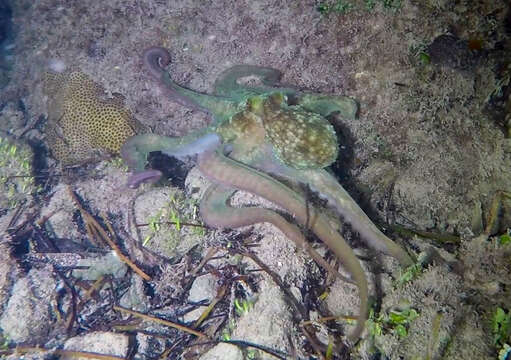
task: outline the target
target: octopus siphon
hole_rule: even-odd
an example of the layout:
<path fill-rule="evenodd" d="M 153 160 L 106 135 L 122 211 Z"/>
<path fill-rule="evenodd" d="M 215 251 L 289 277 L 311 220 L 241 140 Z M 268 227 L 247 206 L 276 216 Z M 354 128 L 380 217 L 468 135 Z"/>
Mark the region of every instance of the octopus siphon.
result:
<path fill-rule="evenodd" d="M 146 50 L 143 56 L 144 65 L 168 97 L 185 106 L 205 112 L 213 118 L 209 125 L 182 137 L 168 137 L 151 134 L 136 135 L 128 140 L 121 149 L 121 155 L 133 173 L 128 180 L 129 187 L 136 187 L 143 182 L 154 182 L 162 175 L 158 170 L 146 169 L 148 153 L 158 151 L 178 159 L 196 155 L 198 168 L 212 183 L 201 200 L 200 211 L 205 224 L 217 228 L 235 228 L 267 221 L 276 226 L 299 247 L 305 249 L 319 265 L 331 272 L 333 268 L 308 244 L 300 229 L 273 210 L 254 207 L 235 209 L 228 204 L 230 198 L 237 189 L 249 192 L 271 201 L 287 211 L 299 225 L 313 232 L 335 255 L 351 276 L 359 291 L 360 303 L 356 326 L 348 335 L 348 341 L 355 342 L 361 337 L 368 314 L 368 288 L 366 276 L 356 255 L 340 233 L 332 226 L 331 219 L 308 202 L 302 194 L 286 184 L 305 184 L 327 201 L 371 248 L 396 258 L 402 266 L 413 265 L 413 260 L 407 252 L 378 229 L 326 168 L 336 160 L 339 148 L 336 133 L 326 117 L 334 114 L 348 120 L 357 116 L 358 105 L 353 99 L 344 96 L 317 94 L 279 86 L 280 71 L 267 67 L 240 65 L 225 70 L 214 83 L 214 94 L 197 93 L 174 82 L 165 68 L 170 62 L 170 54 L 165 48 L 153 47 Z M 255 78 L 257 83 L 249 86 L 241 81 L 249 77 Z"/>

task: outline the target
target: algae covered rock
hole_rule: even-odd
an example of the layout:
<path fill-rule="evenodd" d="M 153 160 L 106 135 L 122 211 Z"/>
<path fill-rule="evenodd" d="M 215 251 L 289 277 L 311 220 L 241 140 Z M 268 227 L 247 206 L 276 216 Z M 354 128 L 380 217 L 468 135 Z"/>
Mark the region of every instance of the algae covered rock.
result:
<path fill-rule="evenodd" d="M 0 210 L 12 208 L 29 199 L 37 188 L 32 174 L 33 152 L 31 148 L 28 144 L 5 137 L 0 137 L 0 167 L 3 171 L 0 175 Z"/>
<path fill-rule="evenodd" d="M 143 127 L 123 105 L 121 96 L 106 99 L 103 87 L 93 81 L 85 74 L 78 71 L 63 73 L 46 73 L 44 80 L 44 91 L 48 98 L 48 108 L 47 141 L 54 157 L 64 165 L 70 165 L 93 161 L 110 154 L 118 154 L 121 146 L 127 138 L 143 131 Z"/>
<path fill-rule="evenodd" d="M 187 224 L 201 224 L 198 215 L 198 203 L 183 192 L 176 188 L 168 187 L 162 187 L 149 190 L 137 197 L 134 207 L 136 221 L 139 225 L 145 223 L 149 226 L 140 227 L 140 232 L 144 246 L 152 250 L 170 258 L 187 253 L 191 249 L 198 244 L 202 243 L 205 233 L 205 229 L 200 226 L 191 226 Z"/>

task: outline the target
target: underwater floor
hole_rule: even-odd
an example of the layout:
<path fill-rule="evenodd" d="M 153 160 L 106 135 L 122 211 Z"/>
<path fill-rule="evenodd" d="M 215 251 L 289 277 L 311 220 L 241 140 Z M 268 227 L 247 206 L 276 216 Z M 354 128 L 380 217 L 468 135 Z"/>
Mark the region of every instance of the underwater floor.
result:
<path fill-rule="evenodd" d="M 358 0 L 294 1 L 114 0 L 108 1 L 0 0 L 0 357 L 7 359 L 396 359 L 511 359 L 511 8 L 505 0 Z M 260 73 L 226 78 L 243 64 L 280 70 L 282 79 L 263 78 Z M 146 57 L 151 46 L 167 48 L 171 62 Z M 412 266 L 390 250 L 388 240 L 415 261 Z M 120 157 L 120 148 L 136 134 L 140 140 Z M 360 339 L 350 340 L 358 320 L 365 326 Z M 346 205 L 341 199 L 341 185 L 357 205 Z M 182 145 L 190 145 L 179 159 L 168 156 Z M 228 204 L 214 202 L 236 188 Z M 129 187 L 139 180 L 152 180 L 161 175 L 159 182 Z M 335 246 L 334 238 L 346 240 L 345 253 Z M 220 160 L 235 162 L 232 168 L 218 166 Z M 368 299 L 367 322 L 360 312 Z M 134 169 L 135 156 L 141 156 L 141 168 Z M 217 140 L 226 145 L 221 152 Z"/>

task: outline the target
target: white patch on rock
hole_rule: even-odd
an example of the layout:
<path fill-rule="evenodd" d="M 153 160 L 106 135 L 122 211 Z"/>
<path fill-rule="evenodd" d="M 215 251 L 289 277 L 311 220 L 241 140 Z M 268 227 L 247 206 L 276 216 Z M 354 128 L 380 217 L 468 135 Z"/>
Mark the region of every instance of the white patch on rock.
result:
<path fill-rule="evenodd" d="M 95 258 L 91 257 L 78 260 L 78 266 L 88 266 L 88 269 L 77 269 L 72 272 L 73 276 L 85 280 L 96 280 L 102 276 L 106 275 L 110 275 L 117 279 L 124 277 L 127 270 L 127 265 L 121 261 L 115 252 L 112 251 L 103 256 Z"/>
<path fill-rule="evenodd" d="M 209 301 L 213 300 L 216 295 L 217 291 L 217 281 L 216 277 L 211 274 L 207 274 L 199 277 L 194 281 L 190 290 L 189 294 L 188 301 L 193 302 L 198 302 L 206 300 Z"/>
<path fill-rule="evenodd" d="M 236 346 L 224 343 L 222 343 L 217 345 L 200 357 L 200 360 L 243 360 L 244 358 L 242 353 L 240 349 Z"/>
<path fill-rule="evenodd" d="M 62 73 L 66 71 L 67 67 L 67 66 L 63 60 L 61 59 L 56 58 L 52 58 L 48 60 L 48 68 L 52 71 L 58 73 Z"/>
<path fill-rule="evenodd" d="M 98 332 L 100 331 L 86 334 L 87 335 L 74 337 L 67 340 L 64 346 L 64 350 L 82 351 L 99 353 L 105 355 L 110 355 L 125 358 L 128 353 L 129 340 L 127 335 L 110 332 Z M 64 356 L 61 360 L 87 360 L 83 357 L 68 357 Z"/>

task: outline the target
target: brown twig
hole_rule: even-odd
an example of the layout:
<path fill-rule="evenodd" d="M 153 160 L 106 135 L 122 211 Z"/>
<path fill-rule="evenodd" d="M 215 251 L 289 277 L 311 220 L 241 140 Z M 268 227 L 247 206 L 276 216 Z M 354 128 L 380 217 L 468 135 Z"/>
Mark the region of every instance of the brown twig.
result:
<path fill-rule="evenodd" d="M 114 251 L 120 259 L 128 265 L 131 269 L 145 280 L 149 282 L 152 278 L 148 275 L 127 257 L 123 254 L 121 250 L 114 241 L 112 241 L 106 232 L 99 224 L 83 207 L 80 203 L 76 195 L 72 190 L 70 186 L 68 186 L 68 191 L 79 210 L 85 223 L 88 230 L 90 229 L 90 234 L 96 234 L 98 238 L 106 242 Z"/>
<path fill-rule="evenodd" d="M 112 241 L 108 235 L 104 230 L 104 229 L 100 227 L 94 219 L 91 219 L 96 223 L 92 229 L 95 234 L 109 245 L 114 251 L 120 259 L 124 262 L 136 273 L 145 280 L 149 282 L 152 278 L 148 275 L 133 262 L 127 257 L 123 254 L 121 250 L 114 241 Z"/>
<path fill-rule="evenodd" d="M 200 224 L 183 222 L 179 222 L 179 225 L 183 226 L 198 227 L 204 228 L 208 229 L 208 227 L 204 225 Z M 153 224 L 163 225 L 161 224 L 176 225 L 177 223 L 178 222 L 168 221 L 163 221 L 161 222 L 156 222 Z M 146 227 L 150 225 L 152 225 L 148 223 L 144 223 L 140 224 L 135 224 L 136 227 Z"/>
<path fill-rule="evenodd" d="M 62 281 L 66 289 L 71 295 L 71 308 L 69 309 L 69 313 L 65 321 L 67 335 L 71 334 L 71 332 L 74 323 L 77 317 L 77 300 L 78 296 L 76 290 L 65 276 L 59 270 L 54 267 L 54 271 L 59 277 Z"/>
<path fill-rule="evenodd" d="M 215 297 L 201 315 L 196 321 L 193 326 L 194 329 L 198 328 L 202 323 L 209 315 L 214 308 L 224 297 L 226 293 L 228 288 L 227 284 L 225 284 L 218 289 L 216 297 Z"/>
<path fill-rule="evenodd" d="M 60 174 L 56 174 L 48 175 L 50 174 L 44 175 L 32 175 L 29 174 L 25 175 L 12 175 L 7 177 L 6 179 L 8 180 L 12 178 L 46 178 L 50 176 L 59 177 L 65 175 Z"/>
<path fill-rule="evenodd" d="M 288 286 L 281 280 L 279 275 L 274 272 L 254 254 L 250 252 L 246 251 L 239 251 L 238 253 L 243 256 L 247 257 L 251 259 L 262 269 L 269 274 L 272 279 L 279 287 L 290 301 L 295 308 L 300 314 L 301 321 L 308 318 L 308 311 L 302 306 L 291 292 Z"/>
<path fill-rule="evenodd" d="M 181 339 L 178 340 L 174 342 L 174 343 L 171 347 L 167 349 L 160 355 L 158 359 L 161 360 L 169 359 L 168 358 L 168 357 L 178 346 L 182 345 L 183 341 L 184 341 L 182 337 Z"/>
<path fill-rule="evenodd" d="M 390 226 L 392 230 L 403 236 L 408 237 L 412 237 L 415 235 L 428 239 L 431 239 L 440 243 L 441 244 L 458 244 L 462 241 L 460 237 L 452 234 L 446 233 L 440 233 L 428 231 L 417 229 L 410 229 L 400 225 L 395 224 Z"/>
<path fill-rule="evenodd" d="M 358 318 L 358 316 L 344 315 L 338 315 L 334 316 L 322 317 L 318 319 L 313 321 L 311 320 L 304 321 L 300 324 L 305 325 L 314 325 L 314 323 L 324 323 L 341 319 L 343 320 L 356 321 Z"/>
<path fill-rule="evenodd" d="M 48 214 L 42 217 L 36 221 L 36 225 L 40 227 L 41 227 L 53 216 L 57 213 L 57 210 L 53 210 Z"/>
<path fill-rule="evenodd" d="M 119 242 L 118 241 L 116 234 L 113 229 L 112 225 L 104 211 L 101 211 L 100 214 L 107 227 L 108 230 L 112 236 L 113 239 L 111 240 L 115 243 Z"/>
<path fill-rule="evenodd" d="M 185 347 L 190 348 L 196 346 L 201 346 L 210 344 L 214 344 L 214 345 L 222 343 L 229 344 L 235 346 L 239 348 L 253 348 L 257 349 L 274 357 L 280 360 L 285 360 L 290 358 L 284 351 L 273 349 L 263 345 L 258 344 L 243 340 L 212 340 L 214 341 L 195 343 Z"/>
<path fill-rule="evenodd" d="M 311 334 L 307 328 L 311 326 L 305 325 L 300 325 L 302 332 L 308 340 L 312 346 L 316 354 L 319 358 L 321 360 L 325 360 L 325 358 L 322 353 L 321 347 L 319 345 L 316 340 L 315 335 Z"/>
<path fill-rule="evenodd" d="M 92 285 L 85 291 L 84 296 L 84 297 L 88 299 L 92 297 L 93 293 L 101 288 L 106 281 L 105 277 L 106 276 L 102 275 L 97 279 L 96 279 Z"/>
<path fill-rule="evenodd" d="M 209 248 L 206 254 L 197 267 L 192 271 L 191 270 L 190 276 L 195 277 L 199 272 L 205 265 L 208 261 L 210 261 L 213 257 L 219 250 L 218 248 L 212 247 L 210 248 Z"/>
<path fill-rule="evenodd" d="M 97 246 L 101 246 L 101 245 L 98 241 L 99 238 L 101 241 L 101 238 L 97 231 L 95 231 L 94 226 L 91 224 L 89 219 L 82 213 L 82 217 L 84 218 L 87 235 L 91 242 Z"/>
<path fill-rule="evenodd" d="M 18 219 L 26 208 L 25 206 L 25 202 L 24 202 L 15 207 L 17 208 L 16 209 L 8 224 L 7 229 L 13 228 L 12 227 L 17 221 Z"/>
<path fill-rule="evenodd" d="M 140 325 L 143 321 L 144 320 L 140 318 L 136 318 L 128 323 L 115 325 L 112 326 L 112 330 L 114 330 L 117 332 L 135 332 L 141 334 L 143 334 L 154 337 L 167 338 L 169 337 L 164 336 L 158 336 L 158 334 L 150 333 L 143 331 L 145 330 L 140 330 Z"/>
<path fill-rule="evenodd" d="M 506 198 L 511 199 L 511 192 L 506 191 L 502 190 L 498 190 L 493 197 L 492 201 L 487 217 L 486 221 L 486 225 L 484 229 L 484 235 L 490 236 L 493 232 L 498 230 L 494 227 L 497 227 L 498 223 L 499 212 L 501 211 L 503 200 Z"/>
<path fill-rule="evenodd" d="M 148 315 L 135 311 L 123 308 L 118 306 L 114 306 L 113 309 L 117 311 L 124 312 L 137 317 L 150 321 L 162 324 L 176 329 L 200 337 L 209 338 L 207 335 L 199 331 L 190 328 L 183 325 L 172 322 Z"/>
<path fill-rule="evenodd" d="M 68 350 L 56 349 L 55 350 L 38 347 L 20 346 L 13 349 L 8 350 L 4 351 L 0 351 L 0 355 L 4 355 L 19 354 L 21 355 L 31 353 L 36 353 L 49 352 L 55 355 L 72 357 L 103 360 L 126 360 L 126 358 L 112 355 L 107 355 L 90 352 Z"/>

